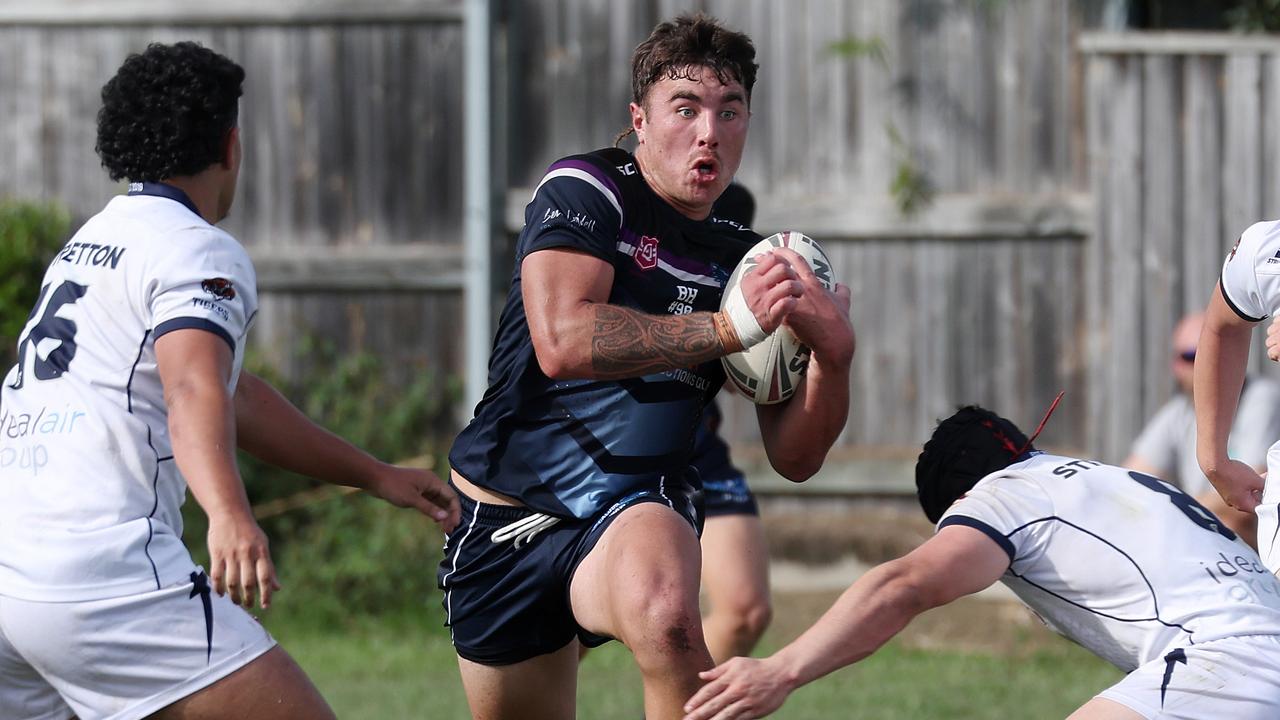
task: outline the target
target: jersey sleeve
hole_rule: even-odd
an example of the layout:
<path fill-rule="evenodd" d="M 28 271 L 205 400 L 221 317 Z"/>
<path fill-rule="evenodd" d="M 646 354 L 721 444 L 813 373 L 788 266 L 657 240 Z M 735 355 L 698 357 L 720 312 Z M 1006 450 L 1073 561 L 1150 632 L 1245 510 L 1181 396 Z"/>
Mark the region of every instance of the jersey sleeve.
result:
<path fill-rule="evenodd" d="M 1185 440 L 1176 425 L 1176 407 L 1171 400 L 1161 407 L 1142 430 L 1131 448 L 1131 454 L 1158 471 L 1161 477 L 1171 477 L 1177 468 L 1179 447 Z"/>
<path fill-rule="evenodd" d="M 623 215 L 622 193 L 610 174 L 595 164 L 579 158 L 571 157 L 553 164 L 543 178 L 525 212 L 525 225 L 517 251 L 520 258 L 539 250 L 558 247 L 576 249 L 611 263 L 617 251 Z"/>
<path fill-rule="evenodd" d="M 953 525 L 966 526 L 983 532 L 1005 551 L 1009 558 L 1011 569 L 1017 572 L 1020 566 L 1033 561 L 1041 555 L 1054 523 L 1041 522 L 1054 516 L 1052 503 L 1046 492 L 1033 480 L 1015 475 L 989 477 L 981 481 L 963 497 L 951 506 L 938 523 L 937 530 Z"/>
<path fill-rule="evenodd" d="M 195 230 L 177 239 L 173 250 L 164 254 L 151 269 L 147 297 L 154 337 L 158 338 L 175 330 L 193 328 L 208 331 L 223 339 L 234 352 L 245 335 L 257 309 L 256 277 L 252 263 L 245 249 L 230 236 L 215 230 Z"/>
<path fill-rule="evenodd" d="M 1254 224 L 1244 232 L 1223 263 L 1220 284 L 1224 299 L 1236 314 L 1249 322 L 1258 322 L 1273 314 L 1280 298 L 1280 223 L 1266 222 Z"/>

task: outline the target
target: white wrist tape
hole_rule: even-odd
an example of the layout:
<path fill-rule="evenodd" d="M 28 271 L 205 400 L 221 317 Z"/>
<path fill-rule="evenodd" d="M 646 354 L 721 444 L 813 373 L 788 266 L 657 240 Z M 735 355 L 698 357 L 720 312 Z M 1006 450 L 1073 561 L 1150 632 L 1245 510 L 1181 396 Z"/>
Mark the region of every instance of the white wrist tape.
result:
<path fill-rule="evenodd" d="M 741 288 L 741 283 L 737 283 L 730 291 L 724 302 L 722 309 L 732 325 L 744 349 L 754 346 L 764 341 L 769 336 L 760 325 L 755 316 L 747 304 Z"/>

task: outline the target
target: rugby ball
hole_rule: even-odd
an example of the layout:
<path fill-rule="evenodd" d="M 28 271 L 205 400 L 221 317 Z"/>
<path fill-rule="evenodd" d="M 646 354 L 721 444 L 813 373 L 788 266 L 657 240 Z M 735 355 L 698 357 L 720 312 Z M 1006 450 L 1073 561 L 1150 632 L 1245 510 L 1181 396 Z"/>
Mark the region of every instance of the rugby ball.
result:
<path fill-rule="evenodd" d="M 722 362 L 729 380 L 738 391 L 757 404 L 775 404 L 786 400 L 793 395 L 797 386 L 807 369 L 811 350 L 798 341 L 784 324 L 760 343 L 741 352 L 723 356 Z M 721 305 L 746 274 L 757 266 L 756 257 L 775 248 L 790 248 L 806 260 L 825 289 L 832 291 L 835 284 L 829 260 L 818 244 L 808 236 L 794 231 L 784 231 L 764 239 L 749 249 L 728 280 L 723 292 Z"/>

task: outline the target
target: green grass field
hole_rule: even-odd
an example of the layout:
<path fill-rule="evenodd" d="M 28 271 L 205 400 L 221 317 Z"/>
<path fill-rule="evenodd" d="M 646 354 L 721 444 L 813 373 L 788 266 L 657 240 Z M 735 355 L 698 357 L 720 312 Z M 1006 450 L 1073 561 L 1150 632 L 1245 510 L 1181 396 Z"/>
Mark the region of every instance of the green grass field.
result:
<path fill-rule="evenodd" d="M 1063 718 L 1102 688 L 1118 680 L 1120 673 L 1081 649 L 1061 640 L 1033 642 L 1034 649 L 1003 654 L 911 649 L 895 641 L 864 662 L 828 676 L 798 691 L 774 717 L 802 720 L 855 717 L 865 720 L 956 718 Z M 340 718 L 357 720 L 415 718 L 465 719 L 469 717 L 448 638 L 443 630 L 417 623 L 364 621 L 337 630 L 284 622 L 278 615 L 269 622 L 272 632 L 313 678 Z M 643 716 L 639 677 L 624 646 L 612 642 L 588 656 L 579 675 L 578 718 L 638 720 Z M 766 652 L 778 643 L 767 635 L 762 651 Z"/>

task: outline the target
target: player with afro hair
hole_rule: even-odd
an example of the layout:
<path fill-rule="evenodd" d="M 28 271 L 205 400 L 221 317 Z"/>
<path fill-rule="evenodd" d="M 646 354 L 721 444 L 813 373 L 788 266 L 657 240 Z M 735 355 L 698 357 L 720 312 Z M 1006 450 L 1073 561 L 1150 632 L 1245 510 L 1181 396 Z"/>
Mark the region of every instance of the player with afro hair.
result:
<path fill-rule="evenodd" d="M 144 53 L 130 55 L 114 77 L 104 85 L 101 95 L 103 103 L 97 117 L 98 130 L 95 148 L 112 180 L 127 179 L 132 182 L 158 182 L 172 177 L 191 176 L 222 160 L 228 134 L 237 125 L 238 105 L 246 72 L 237 63 L 196 43 L 187 41 L 169 45 L 152 43 Z"/>

